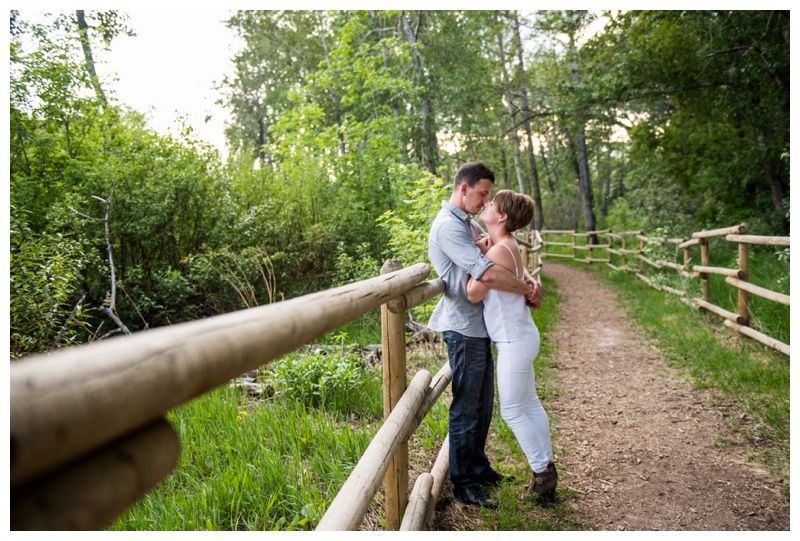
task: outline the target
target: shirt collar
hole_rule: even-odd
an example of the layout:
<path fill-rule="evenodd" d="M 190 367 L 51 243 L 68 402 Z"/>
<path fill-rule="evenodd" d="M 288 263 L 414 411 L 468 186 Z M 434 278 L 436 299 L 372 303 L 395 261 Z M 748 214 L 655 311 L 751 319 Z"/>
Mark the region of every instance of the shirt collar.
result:
<path fill-rule="evenodd" d="M 448 201 L 442 201 L 442 208 L 447 209 L 463 222 L 469 224 L 472 218 L 471 216 L 461 209 L 457 207 Z"/>

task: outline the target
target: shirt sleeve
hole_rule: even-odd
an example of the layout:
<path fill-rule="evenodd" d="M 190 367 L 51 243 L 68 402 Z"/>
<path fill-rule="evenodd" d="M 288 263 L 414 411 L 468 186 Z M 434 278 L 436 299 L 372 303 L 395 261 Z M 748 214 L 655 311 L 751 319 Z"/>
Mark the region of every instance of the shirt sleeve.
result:
<path fill-rule="evenodd" d="M 439 245 L 446 256 L 450 258 L 453 263 L 464 270 L 478 281 L 485 271 L 494 263 L 483 255 L 480 250 L 475 244 L 468 231 L 463 224 L 455 220 L 449 220 L 439 229 Z"/>

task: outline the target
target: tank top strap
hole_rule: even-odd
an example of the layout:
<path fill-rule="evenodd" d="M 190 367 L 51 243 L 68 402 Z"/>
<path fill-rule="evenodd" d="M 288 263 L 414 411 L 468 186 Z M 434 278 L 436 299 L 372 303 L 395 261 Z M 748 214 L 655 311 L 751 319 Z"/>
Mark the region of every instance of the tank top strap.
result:
<path fill-rule="evenodd" d="M 513 251 L 507 244 L 501 243 L 508 250 L 512 256 L 513 261 L 514 259 L 515 271 L 515 277 L 519 277 L 518 274 L 518 267 L 516 257 Z"/>

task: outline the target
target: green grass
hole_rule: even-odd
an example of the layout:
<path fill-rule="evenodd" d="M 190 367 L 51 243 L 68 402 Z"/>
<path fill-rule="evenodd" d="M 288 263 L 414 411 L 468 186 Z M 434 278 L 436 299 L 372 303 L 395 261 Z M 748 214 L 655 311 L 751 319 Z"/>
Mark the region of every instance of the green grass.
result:
<path fill-rule="evenodd" d="M 220 388 L 171 412 L 167 417 L 178 432 L 182 443 L 182 456 L 175 471 L 112 525 L 114 530 L 306 530 L 315 526 L 379 428 L 380 417 L 331 414 L 327 411 L 308 406 L 299 401 L 281 398 L 264 402 L 256 401 L 237 389 Z M 372 393 L 380 404 L 380 376 L 376 375 L 377 385 L 373 385 Z"/>

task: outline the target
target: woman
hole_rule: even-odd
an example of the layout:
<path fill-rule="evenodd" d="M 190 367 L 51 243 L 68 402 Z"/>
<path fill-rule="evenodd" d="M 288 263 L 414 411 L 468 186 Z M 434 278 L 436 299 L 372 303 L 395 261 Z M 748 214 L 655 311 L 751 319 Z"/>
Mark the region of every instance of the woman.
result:
<path fill-rule="evenodd" d="M 513 431 L 532 469 L 531 481 L 526 487 L 528 495 L 538 499 L 553 501 L 557 482 L 557 472 L 552 460 L 552 448 L 548 418 L 536 393 L 533 360 L 538 355 L 540 339 L 538 330 L 522 295 L 491 289 L 470 277 L 467 289 L 469 300 L 474 303 L 483 300 L 483 313 L 488 333 L 497 350 L 497 378 L 502 418 Z M 480 217 L 487 229 L 490 242 L 477 242 L 490 260 L 521 277 L 524 269 L 518 245 L 512 233 L 531 222 L 534 211 L 534 202 L 529 196 L 502 189 L 485 208 Z"/>

